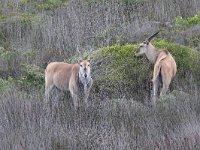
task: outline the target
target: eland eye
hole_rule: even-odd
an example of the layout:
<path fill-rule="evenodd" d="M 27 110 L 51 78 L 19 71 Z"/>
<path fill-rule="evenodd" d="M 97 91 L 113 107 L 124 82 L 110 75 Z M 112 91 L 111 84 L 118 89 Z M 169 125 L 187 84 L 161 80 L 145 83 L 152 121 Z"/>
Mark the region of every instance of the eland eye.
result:
<path fill-rule="evenodd" d="M 88 63 L 88 68 L 90 66 Z"/>
<path fill-rule="evenodd" d="M 81 64 L 80 67 L 83 67 Z"/>

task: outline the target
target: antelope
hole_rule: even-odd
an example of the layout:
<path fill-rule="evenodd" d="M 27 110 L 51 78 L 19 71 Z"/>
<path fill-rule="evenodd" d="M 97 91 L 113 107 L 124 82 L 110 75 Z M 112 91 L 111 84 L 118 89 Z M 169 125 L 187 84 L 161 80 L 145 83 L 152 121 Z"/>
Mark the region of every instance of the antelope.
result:
<path fill-rule="evenodd" d="M 144 43 L 139 44 L 139 47 L 136 52 L 135 55 L 137 57 L 143 54 L 145 54 L 147 58 L 154 66 L 153 75 L 153 79 L 151 80 L 153 84 L 153 95 L 154 101 L 153 99 L 154 103 L 157 95 L 158 88 L 158 84 L 161 80 L 162 84 L 162 88 L 160 92 L 160 97 L 165 96 L 173 77 L 175 76 L 177 69 L 176 63 L 174 59 L 168 50 L 164 49 L 158 49 L 156 48 L 150 43 L 151 41 L 159 32 L 156 32 L 143 42 Z"/>
<path fill-rule="evenodd" d="M 72 97 L 75 109 L 79 107 L 78 102 L 79 99 L 84 99 L 84 100 L 87 106 L 87 101 L 90 91 L 93 81 L 91 77 L 91 75 L 90 60 L 81 60 L 77 62 L 79 63 L 71 64 L 60 62 L 52 62 L 48 64 L 45 70 L 45 95 L 48 99 L 49 94 L 51 91 L 53 87 L 57 87 L 59 89 L 63 91 L 69 91 L 71 96 Z"/>

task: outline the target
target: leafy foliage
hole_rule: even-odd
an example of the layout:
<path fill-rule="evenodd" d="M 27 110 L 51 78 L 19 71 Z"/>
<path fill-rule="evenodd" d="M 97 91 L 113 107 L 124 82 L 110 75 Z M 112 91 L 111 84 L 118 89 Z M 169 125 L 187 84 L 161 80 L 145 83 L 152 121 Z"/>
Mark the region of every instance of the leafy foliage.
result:
<path fill-rule="evenodd" d="M 146 58 L 136 58 L 134 55 L 137 46 L 135 45 L 126 45 L 122 46 L 116 45 L 115 46 L 107 47 L 100 49 L 99 50 L 98 55 L 94 56 L 97 62 L 101 61 L 101 67 L 96 69 L 96 71 L 94 67 L 94 74 L 96 82 L 97 82 L 98 88 L 102 89 L 106 89 L 110 94 L 111 96 L 113 95 L 114 97 L 120 93 L 123 95 L 127 95 L 128 97 L 135 93 L 138 95 L 138 87 L 145 89 L 146 87 L 148 90 L 148 78 L 150 81 L 150 75 L 152 74 L 148 74 L 145 72 L 150 72 L 151 70 L 150 64 L 148 62 Z M 146 95 L 145 91 L 144 93 L 140 93 L 142 98 L 142 94 Z"/>
<path fill-rule="evenodd" d="M 19 61 L 20 53 L 15 49 L 6 49 L 2 47 L 0 47 L 0 61 L 1 61 L 3 65 L 0 67 L 2 68 L 1 71 L 2 72 L 6 73 L 8 76 L 14 76 L 16 75 L 18 71 L 16 70 L 19 70 Z"/>
<path fill-rule="evenodd" d="M 187 26 L 192 26 L 200 24 L 200 12 L 197 13 L 197 14 L 192 17 L 185 19 L 184 19 L 181 17 L 180 16 L 176 17 L 176 22 L 175 23 L 176 27 Z"/>
<path fill-rule="evenodd" d="M 63 4 L 63 0 L 48 0 L 46 1 L 42 3 L 41 3 L 37 6 L 39 10 L 51 10 L 57 7 L 62 5 Z"/>
<path fill-rule="evenodd" d="M 200 50 L 200 44 L 199 46 L 200 40 L 200 12 L 198 12 L 192 17 L 190 17 L 186 19 L 184 19 L 181 17 L 180 16 L 176 17 L 175 24 L 173 27 L 173 29 L 175 33 L 174 37 L 179 39 L 180 41 L 182 38 L 182 44 L 187 45 L 195 49 Z M 178 35 L 180 36 L 177 36 Z"/>
<path fill-rule="evenodd" d="M 18 55 L 18 51 L 14 49 L 10 49 L 10 50 L 5 49 L 2 47 L 0 47 L 0 58 L 7 62 L 7 64 L 11 65 L 10 64 L 10 63 L 13 59 L 14 61 L 14 58 Z"/>
<path fill-rule="evenodd" d="M 20 0 L 19 3 L 19 7 L 22 11 L 25 7 L 29 7 L 30 8 L 29 11 L 33 13 L 36 13 L 37 11 L 46 10 L 52 10 L 62 5 L 63 7 L 65 4 L 65 2 L 69 1 L 67 0 L 48 0 L 42 1 L 32 0 L 26 1 L 28 0 Z"/>
<path fill-rule="evenodd" d="M 15 85 L 16 81 L 17 80 L 15 80 L 11 77 L 10 76 L 7 80 L 4 79 L 0 79 L 0 93 L 4 93 L 5 91 L 9 89 L 13 89 L 16 88 L 16 83 Z"/>
<path fill-rule="evenodd" d="M 25 88 L 25 90 L 31 91 L 34 87 L 35 88 L 41 91 L 42 92 L 44 92 L 44 70 L 35 65 L 31 65 L 23 64 L 22 66 L 21 64 L 22 70 L 22 76 L 20 80 L 20 81 Z"/>
<path fill-rule="evenodd" d="M 137 6 L 142 4 L 146 1 L 144 0 L 123 0 L 121 1 L 127 5 L 133 5 Z"/>

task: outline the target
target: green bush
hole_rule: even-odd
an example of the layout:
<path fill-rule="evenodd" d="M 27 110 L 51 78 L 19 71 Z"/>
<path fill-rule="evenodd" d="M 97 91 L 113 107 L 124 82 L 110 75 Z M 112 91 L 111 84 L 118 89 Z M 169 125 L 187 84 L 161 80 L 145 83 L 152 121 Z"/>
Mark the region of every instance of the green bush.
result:
<path fill-rule="evenodd" d="M 23 58 L 25 63 L 31 63 L 31 61 L 35 60 L 36 55 L 36 51 L 32 49 L 26 49 L 28 50 L 24 50 L 22 54 Z"/>
<path fill-rule="evenodd" d="M 15 80 L 11 77 L 10 76 L 7 80 L 3 79 L 0 79 L 0 93 L 2 93 L 7 90 L 13 88 L 15 88 L 16 87 L 15 82 Z"/>
<path fill-rule="evenodd" d="M 26 0 L 19 0 L 19 7 L 21 8 L 25 7 L 25 6 L 27 2 Z"/>
<path fill-rule="evenodd" d="M 32 20 L 32 15 L 29 13 L 24 13 L 19 16 L 19 20 L 20 24 L 24 27 L 30 27 L 32 23 L 31 24 Z"/>
<path fill-rule="evenodd" d="M 176 17 L 175 24 L 172 29 L 173 29 L 173 33 L 176 34 L 175 36 L 173 35 L 170 36 L 172 43 L 175 39 L 177 42 L 178 39 L 175 38 L 182 38 L 182 41 L 184 38 L 184 41 L 181 42 L 185 44 L 183 45 L 186 45 L 195 49 L 199 50 L 200 35 L 198 27 L 200 24 L 200 12 L 197 13 L 197 14 L 192 17 L 185 19 L 184 19 L 181 17 L 180 16 Z M 178 35 L 180 36 L 177 36 Z"/>
<path fill-rule="evenodd" d="M 38 90 L 43 91 L 44 89 L 44 70 L 39 67 L 35 65 L 32 65 L 24 64 L 22 65 L 21 66 L 22 72 L 22 76 L 20 80 L 21 84 L 21 86 L 25 87 L 26 88 L 24 89 L 29 91 L 33 89 L 33 88 L 40 89 Z"/>
<path fill-rule="evenodd" d="M 10 64 L 15 58 L 19 53 L 18 52 L 16 49 L 8 49 L 10 50 L 5 49 L 2 47 L 0 47 L 0 58 L 6 62 L 8 63 L 6 64 L 9 64 L 10 66 Z"/>
<path fill-rule="evenodd" d="M 20 57 L 20 53 L 15 49 L 6 49 L 2 47 L 0 47 L 0 59 L 2 63 L 3 61 L 4 66 L 3 64 L 2 69 L 0 69 L 0 70 L 8 75 L 13 76 L 17 76 L 17 74 L 19 71 L 19 67 L 20 63 L 19 62 L 20 58 L 18 57 Z"/>
<path fill-rule="evenodd" d="M 44 2 L 43 2 L 38 5 L 37 4 L 37 9 L 42 10 L 51 10 L 58 7 L 59 6 L 64 5 L 63 0 L 48 0 Z"/>
<path fill-rule="evenodd" d="M 142 4 L 146 1 L 144 0 L 123 0 L 121 1 L 127 5 L 132 5 L 137 6 Z"/>
<path fill-rule="evenodd" d="M 136 45 L 127 45 L 121 46 L 117 45 L 109 47 L 101 48 L 94 57 L 95 60 L 97 64 L 101 63 L 100 67 L 96 66 L 94 66 L 94 76 L 95 80 L 94 85 L 95 89 L 99 89 L 97 91 L 105 90 L 110 97 L 118 97 L 119 95 L 123 96 L 125 95 L 128 97 L 132 97 L 133 93 L 137 93 L 137 97 L 139 93 L 140 94 L 139 98 L 147 94 L 144 92 L 138 92 L 140 88 L 141 89 L 148 89 L 149 81 L 151 77 L 151 74 L 149 73 L 151 70 L 150 64 L 145 57 L 140 58 L 136 58 L 134 55 L 135 52 L 137 47 Z"/>
<path fill-rule="evenodd" d="M 134 56 L 135 51 L 136 49 L 136 45 L 128 45 L 122 46 L 116 45 L 110 47 L 102 48 L 102 56 L 106 57 L 108 56 L 112 57 L 111 63 L 107 65 L 109 66 L 105 68 L 111 67 L 110 68 L 109 71 L 111 74 L 112 75 L 108 78 L 115 80 L 128 80 L 138 75 L 137 71 L 130 69 L 133 67 L 138 67 L 138 59 Z M 145 59 L 141 59 L 139 62 L 141 61 L 146 62 L 146 60 Z M 139 69 L 143 70 L 142 69 L 142 68 Z M 137 68 L 137 69 L 138 70 L 139 68 Z"/>
<path fill-rule="evenodd" d="M 181 17 L 180 16 L 176 17 L 175 27 L 176 26 L 177 27 L 188 26 L 192 26 L 200 24 L 200 12 L 197 13 L 197 14 L 192 17 L 185 19 L 184 19 Z"/>

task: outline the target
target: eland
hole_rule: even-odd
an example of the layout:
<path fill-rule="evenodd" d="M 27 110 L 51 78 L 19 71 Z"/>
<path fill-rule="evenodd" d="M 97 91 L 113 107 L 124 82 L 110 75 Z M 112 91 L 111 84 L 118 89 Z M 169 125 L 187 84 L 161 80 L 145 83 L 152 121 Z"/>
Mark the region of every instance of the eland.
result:
<path fill-rule="evenodd" d="M 158 90 L 158 85 L 160 81 L 162 84 L 162 88 L 160 92 L 160 97 L 165 96 L 173 77 L 175 76 L 177 69 L 176 63 L 174 59 L 168 50 L 164 49 L 158 49 L 156 48 L 150 43 L 151 41 L 159 32 L 157 32 L 151 36 L 142 43 L 139 46 L 139 47 L 136 52 L 135 55 L 137 57 L 141 55 L 145 54 L 147 58 L 154 66 L 152 84 L 153 82 L 153 102 L 155 103 L 156 98 Z"/>
<path fill-rule="evenodd" d="M 91 73 L 90 60 L 81 60 L 77 62 L 79 63 L 74 64 L 70 64 L 61 62 L 52 62 L 48 64 L 45 70 L 45 96 L 49 98 L 49 94 L 53 88 L 53 87 L 57 87 L 59 89 L 63 91 L 69 91 L 71 96 L 72 97 L 75 109 L 79 107 L 78 100 L 83 98 L 87 106 L 87 101 L 90 91 L 93 81 L 91 77 Z"/>

